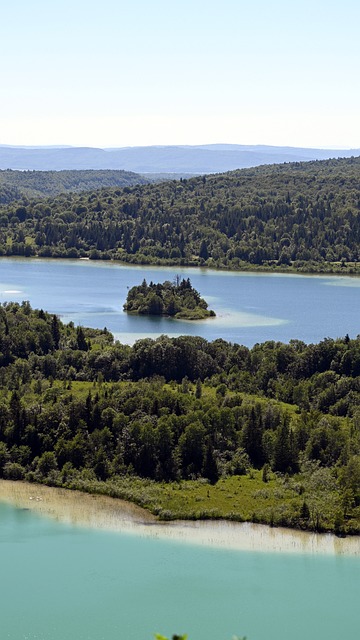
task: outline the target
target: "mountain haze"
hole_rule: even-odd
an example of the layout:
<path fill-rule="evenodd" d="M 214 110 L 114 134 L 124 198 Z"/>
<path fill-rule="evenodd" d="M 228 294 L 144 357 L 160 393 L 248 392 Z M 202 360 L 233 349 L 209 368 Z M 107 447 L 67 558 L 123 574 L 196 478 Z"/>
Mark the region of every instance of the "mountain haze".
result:
<path fill-rule="evenodd" d="M 316 160 L 360 155 L 360 149 L 342 150 L 316 149 L 255 145 L 210 144 L 195 146 L 163 146 L 131 147 L 108 149 L 85 147 L 28 147 L 0 146 L 0 169 L 37 170 L 106 170 L 124 170 L 139 173 L 182 173 L 193 174 L 216 173 L 268 164 Z"/>

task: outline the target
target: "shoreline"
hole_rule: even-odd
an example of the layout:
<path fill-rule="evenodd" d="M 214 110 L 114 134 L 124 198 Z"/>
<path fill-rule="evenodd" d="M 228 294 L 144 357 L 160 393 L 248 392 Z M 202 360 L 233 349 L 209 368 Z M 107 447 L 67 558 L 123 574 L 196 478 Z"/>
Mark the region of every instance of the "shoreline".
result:
<path fill-rule="evenodd" d="M 242 274 L 279 275 L 317 277 L 326 277 L 331 276 L 360 278 L 360 268 L 355 268 L 352 263 L 348 266 L 325 269 L 315 267 L 322 264 L 312 265 L 307 269 L 302 267 L 299 268 L 293 267 L 284 268 L 279 265 L 259 265 L 248 263 L 240 267 L 232 268 L 228 265 L 218 266 L 212 265 L 192 264 L 188 264 L 152 262 L 132 262 L 114 258 L 104 258 L 92 259 L 88 256 L 80 257 L 54 256 L 47 256 L 33 255 L 29 256 L 17 255 L 2 255 L 0 259 L 13 259 L 21 261 L 37 260 L 40 261 L 86 262 L 93 265 L 129 267 L 131 268 L 135 267 L 140 270 L 146 267 L 157 269 L 180 269 L 200 271 L 203 270 L 213 271 L 219 273 Z"/>
<path fill-rule="evenodd" d="M 266 525 L 225 521 L 193 521 L 179 520 L 164 523 L 144 509 L 123 500 L 76 491 L 16 481 L 0 480 L 0 502 L 12 505 L 21 509 L 30 509 L 41 516 L 54 519 L 68 525 L 161 539 L 190 544 L 228 550 L 263 552 L 360 556 L 360 537 L 352 536 L 339 538 L 332 534 L 321 534 L 281 528 L 272 528 Z"/>
<path fill-rule="evenodd" d="M 321 276 L 360 277 L 360 269 L 353 265 L 346 267 L 338 267 L 326 269 L 315 268 L 323 263 L 312 264 L 308 267 L 292 267 L 284 268 L 279 265 L 258 265 L 250 263 L 246 263 L 240 267 L 234 267 L 232 268 L 228 265 L 217 266 L 213 265 L 152 262 L 132 262 L 114 258 L 102 258 L 92 259 L 87 256 L 81 256 L 76 258 L 64 256 L 47 256 L 33 255 L 29 256 L 15 255 L 6 255 L 0 257 L 6 259 L 56 261 L 57 260 L 79 262 L 77 261 L 87 262 L 91 264 L 116 265 L 123 267 L 135 267 L 144 268 L 148 267 L 156 269 L 190 269 L 215 271 L 219 273 L 226 272 L 235 274 L 240 273 L 273 274 L 294 276 L 292 275 L 307 276 Z"/>

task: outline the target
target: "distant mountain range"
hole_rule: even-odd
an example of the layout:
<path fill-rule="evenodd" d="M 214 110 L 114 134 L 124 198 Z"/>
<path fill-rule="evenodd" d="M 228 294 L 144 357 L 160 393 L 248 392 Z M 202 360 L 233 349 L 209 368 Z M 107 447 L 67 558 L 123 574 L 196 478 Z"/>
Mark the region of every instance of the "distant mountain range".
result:
<path fill-rule="evenodd" d="M 52 147 L 25 147 L 0 145 L 0 169 L 35 170 L 99 170 L 99 169 L 132 171 L 138 173 L 166 173 L 189 174 L 219 173 L 240 168 L 248 168 L 261 165 L 356 156 L 360 156 L 360 149 L 333 150 L 255 145 L 210 144 L 195 146 L 157 146 L 114 148 L 108 149 L 85 147 L 68 147 L 64 146 Z"/>

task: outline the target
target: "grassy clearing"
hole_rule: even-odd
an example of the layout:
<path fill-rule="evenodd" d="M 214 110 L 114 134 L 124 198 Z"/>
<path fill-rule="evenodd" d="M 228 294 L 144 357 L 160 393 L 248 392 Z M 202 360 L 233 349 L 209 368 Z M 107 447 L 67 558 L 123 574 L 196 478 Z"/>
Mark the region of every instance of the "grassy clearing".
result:
<path fill-rule="evenodd" d="M 68 488 L 127 500 L 148 510 L 162 520 L 166 521 L 179 519 L 188 520 L 211 520 L 222 519 L 241 522 L 250 522 L 308 530 L 327 532 L 360 534 L 360 507 L 353 510 L 350 518 L 339 523 L 340 496 L 327 494 L 321 496 L 315 495 L 303 485 L 301 476 L 291 478 L 270 474 L 268 482 L 263 482 L 261 471 L 251 469 L 248 475 L 222 478 L 214 486 L 203 480 L 184 481 L 167 483 L 128 476 L 113 478 L 105 482 L 100 482 L 93 477 L 84 475 L 67 479 L 61 486 Z M 308 512 L 304 513 L 304 504 L 307 505 Z"/>
<path fill-rule="evenodd" d="M 219 480 L 215 486 L 202 480 L 161 483 L 133 477 L 120 477 L 104 482 L 87 479 L 73 479 L 64 485 L 70 488 L 104 494 L 131 501 L 147 509 L 162 520 L 185 519 L 224 519 L 236 521 L 247 521 L 260 522 L 273 525 L 296 526 L 295 518 L 299 515 L 303 501 L 298 492 L 296 483 L 287 483 L 273 474 L 267 483 L 263 483 L 261 471 L 252 470 L 247 476 L 234 476 Z"/>

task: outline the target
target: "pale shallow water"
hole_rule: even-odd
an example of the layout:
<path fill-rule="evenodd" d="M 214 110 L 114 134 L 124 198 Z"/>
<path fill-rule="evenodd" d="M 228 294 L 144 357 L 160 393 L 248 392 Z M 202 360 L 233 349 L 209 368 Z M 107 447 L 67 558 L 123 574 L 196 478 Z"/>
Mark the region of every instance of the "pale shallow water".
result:
<path fill-rule="evenodd" d="M 33 487 L 24 490 L 31 508 L 16 508 L 8 502 L 0 501 L 1 617 L 1 638 L 12 640 L 151 640 L 155 631 L 166 634 L 188 632 L 190 640 L 230 640 L 234 633 L 247 635 L 250 640 L 334 640 L 357 637 L 360 620 L 358 605 L 358 590 L 360 575 L 360 557 L 327 553 L 265 553 L 204 546 L 134 533 L 109 531 L 71 523 L 67 514 L 65 522 L 53 511 L 52 518 L 36 513 L 32 506 L 48 500 L 48 507 L 55 509 L 56 499 L 46 498 L 46 488 Z M 124 517 L 125 522 L 132 518 L 141 522 L 144 512 L 130 506 Z M 79 507 L 79 496 L 70 498 Z M 60 493 L 59 502 L 66 503 L 67 499 Z M 110 510 L 106 499 L 101 509 Z M 89 503 L 99 502 L 84 495 Z"/>
<path fill-rule="evenodd" d="M 223 521 L 174 521 L 166 523 L 160 521 L 149 512 L 129 502 L 112 498 L 20 482 L 0 480 L 0 501 L 22 509 L 31 510 L 46 517 L 71 525 L 133 534 L 139 537 L 147 537 L 172 540 L 188 544 L 245 551 L 346 555 L 360 556 L 360 537 L 352 536 L 341 538 L 328 534 L 319 534 L 282 528 L 274 528 L 264 525 Z"/>
<path fill-rule="evenodd" d="M 60 315 L 64 321 L 99 328 L 108 327 L 122 342 L 131 343 L 141 337 L 155 337 L 162 334 L 175 335 L 200 335 L 209 340 L 219 338 L 251 346 L 255 343 L 270 340 L 288 341 L 294 337 L 309 343 L 318 341 L 326 337 L 356 336 L 359 332 L 360 298 L 360 278 L 336 276 L 305 276 L 282 274 L 238 273 L 199 269 L 144 267 L 92 261 L 0 258 L 0 301 L 28 299 L 34 307 L 39 307 Z M 216 318 L 196 322 L 180 321 L 168 318 L 129 316 L 122 309 L 129 287 L 141 283 L 144 277 L 149 281 L 161 282 L 167 279 L 172 281 L 176 274 L 190 278 L 193 284 L 207 300 L 217 314 Z"/>

